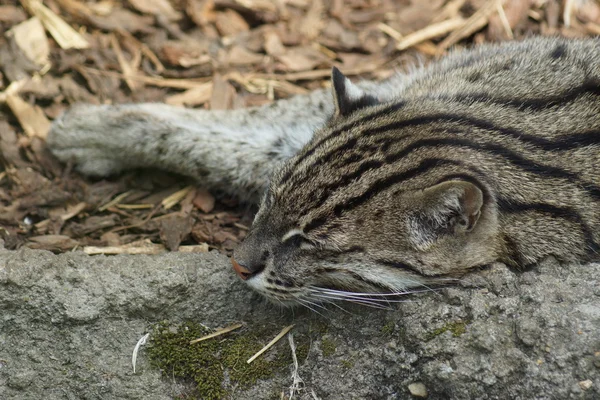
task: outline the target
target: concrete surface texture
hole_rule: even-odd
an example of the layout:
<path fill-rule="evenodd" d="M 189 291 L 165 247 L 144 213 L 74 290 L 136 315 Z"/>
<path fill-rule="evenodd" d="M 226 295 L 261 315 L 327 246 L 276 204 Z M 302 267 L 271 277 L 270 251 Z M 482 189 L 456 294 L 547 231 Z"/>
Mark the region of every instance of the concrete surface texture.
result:
<path fill-rule="evenodd" d="M 258 298 L 236 278 L 225 255 L 168 253 L 156 256 L 88 256 L 79 252 L 58 255 L 25 249 L 16 252 L 0 250 L 0 399 L 180 399 L 190 386 L 152 367 L 142 346 L 136 374 L 131 368 L 131 354 L 138 339 L 161 320 L 176 322 L 191 320 L 214 329 L 238 322 L 246 324 L 237 336 L 268 328 L 275 334 L 265 338 L 265 344 L 283 327 L 294 322 L 294 341 L 308 350 L 300 357 L 298 373 L 304 382 L 295 399 L 407 399 L 428 394 L 428 399 L 600 399 L 600 264 L 565 266 L 551 260 L 525 271 L 513 271 L 500 264 L 469 274 L 456 286 L 408 297 L 411 302 L 392 305 L 391 311 L 344 305 L 346 312 L 331 305 L 320 314 L 301 310 L 283 310 Z M 222 386 L 233 399 L 278 399 L 283 391 L 287 397 L 292 380 L 290 364 L 249 386 L 234 385 L 225 378 Z M 290 351 L 287 341 L 280 341 L 273 351 Z"/>

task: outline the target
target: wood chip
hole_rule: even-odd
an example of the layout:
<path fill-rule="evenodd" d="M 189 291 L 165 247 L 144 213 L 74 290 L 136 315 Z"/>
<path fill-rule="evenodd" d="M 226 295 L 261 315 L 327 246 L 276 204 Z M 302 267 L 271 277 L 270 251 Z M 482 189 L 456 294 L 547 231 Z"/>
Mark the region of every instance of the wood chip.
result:
<path fill-rule="evenodd" d="M 197 339 L 195 339 L 190 341 L 190 345 L 203 341 L 217 337 L 230 332 L 237 329 L 241 328 L 244 324 L 238 323 L 218 330 L 212 333 Z"/>
<path fill-rule="evenodd" d="M 82 249 L 86 254 L 90 255 L 103 254 L 107 255 L 128 254 L 159 254 L 168 251 L 164 245 L 152 243 L 149 239 L 142 240 L 119 246 L 110 246 L 104 247 L 90 246 L 86 246 Z"/>
<path fill-rule="evenodd" d="M 29 238 L 30 242 L 26 244 L 26 247 L 36 249 L 42 249 L 57 252 L 62 252 L 69 251 L 78 246 L 79 243 L 68 236 L 62 235 L 44 235 L 42 236 L 35 236 Z"/>
<path fill-rule="evenodd" d="M 200 86 L 189 89 L 184 92 L 169 96 L 165 100 L 166 103 L 171 105 L 188 106 L 192 107 L 196 106 L 201 105 L 209 101 L 212 95 L 213 89 L 213 82 L 208 82 Z"/>
<path fill-rule="evenodd" d="M 265 346 L 254 355 L 247 360 L 248 365 L 249 364 L 253 362 L 253 361 L 265 352 L 282 338 L 296 325 L 290 325 L 286 327 L 278 334 L 278 335 Z"/>
<path fill-rule="evenodd" d="M 215 203 L 215 198 L 208 190 L 201 188 L 196 190 L 196 194 L 193 200 L 193 205 L 205 213 L 210 213 L 214 209 Z"/>
<path fill-rule="evenodd" d="M 25 20 L 27 16 L 20 7 L 15 6 L 11 5 L 0 5 L 0 22 L 3 22 L 11 24 L 17 23 L 21 22 Z"/>
<path fill-rule="evenodd" d="M 238 33 L 247 32 L 250 28 L 248 24 L 240 14 L 231 9 L 228 9 L 223 12 L 217 13 L 216 18 L 215 24 L 221 36 L 234 36 L 240 34 Z"/>
<path fill-rule="evenodd" d="M 34 17 L 11 28 L 6 34 L 8 37 L 13 38 L 15 43 L 27 58 L 39 66 L 42 67 L 48 68 L 49 60 L 48 60 L 50 49 L 43 25 L 39 19 Z"/>
<path fill-rule="evenodd" d="M 25 133 L 30 137 L 38 137 L 42 139 L 46 138 L 51 125 L 41 108 L 36 105 L 31 105 L 20 98 L 18 95 L 10 95 L 6 96 L 6 102 L 13 113 L 17 118 Z"/>
<path fill-rule="evenodd" d="M 193 220 L 190 215 L 183 215 L 179 213 L 173 213 L 162 217 L 161 217 L 160 222 L 159 235 L 162 241 L 170 251 L 177 251 L 182 241 L 192 232 Z"/>
<path fill-rule="evenodd" d="M 21 3 L 26 10 L 31 14 L 39 18 L 44 26 L 56 41 L 62 49 L 68 49 L 72 48 L 81 49 L 87 48 L 90 46 L 87 40 L 51 10 L 42 4 L 41 0 L 20 0 Z"/>
<path fill-rule="evenodd" d="M 178 252 L 183 253 L 205 253 L 209 251 L 209 245 L 206 243 L 200 243 L 202 244 L 194 245 L 184 245 L 179 247 Z"/>
<path fill-rule="evenodd" d="M 211 94 L 210 103 L 210 110 L 223 110 L 232 109 L 233 107 L 234 98 L 236 97 L 236 90 L 229 82 L 218 75 L 215 75 L 213 79 L 213 89 Z"/>
<path fill-rule="evenodd" d="M 173 7 L 168 0 L 128 0 L 129 3 L 138 11 L 142 13 L 151 14 L 164 17 L 172 21 L 176 21 L 182 18 L 182 14 L 176 11 Z"/>

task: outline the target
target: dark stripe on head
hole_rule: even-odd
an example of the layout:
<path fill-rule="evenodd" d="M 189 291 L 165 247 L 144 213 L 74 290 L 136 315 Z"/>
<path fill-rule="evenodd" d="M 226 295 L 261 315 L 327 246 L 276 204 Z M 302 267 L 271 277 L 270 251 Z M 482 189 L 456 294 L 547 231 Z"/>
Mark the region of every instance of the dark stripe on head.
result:
<path fill-rule="evenodd" d="M 396 131 L 401 129 L 425 125 L 433 123 L 456 123 L 494 132 L 529 144 L 542 150 L 549 151 L 556 151 L 560 152 L 589 146 L 595 144 L 600 144 L 600 130 L 594 130 L 577 133 L 570 133 L 558 135 L 556 139 L 547 139 L 538 135 L 532 135 L 516 129 L 498 126 L 486 120 L 474 118 L 458 114 L 437 114 L 426 116 L 413 118 L 406 120 L 380 126 L 376 128 L 366 131 L 361 131 L 354 133 L 355 136 L 368 135 L 374 135 L 389 131 Z M 319 144 L 318 144 L 302 155 L 294 164 L 297 165 L 315 151 Z M 325 157 L 319 157 L 313 164 L 307 167 L 312 168 L 318 167 L 329 160 Z M 288 179 L 297 171 L 291 167 L 279 183 L 283 183 Z M 336 148 L 328 153 L 330 156 L 336 153 Z M 370 120 L 377 115 L 374 114 L 368 117 Z M 353 140 L 352 147 L 357 143 Z M 320 141 L 321 145 L 326 139 Z M 360 122 L 368 120 L 364 119 Z"/>
<path fill-rule="evenodd" d="M 377 259 L 378 260 L 374 260 L 379 264 L 382 264 L 389 267 L 397 269 L 401 269 L 406 271 L 410 271 L 416 274 L 421 275 L 423 275 L 422 274 L 417 267 L 411 265 L 404 262 L 394 261 L 389 260 Z"/>
<path fill-rule="evenodd" d="M 549 215 L 554 218 L 564 219 L 579 225 L 586 242 L 587 249 L 592 253 L 597 254 L 600 249 L 600 245 L 596 243 L 591 229 L 586 223 L 581 215 L 574 209 L 570 207 L 561 207 L 543 203 L 523 203 L 512 200 L 513 199 L 500 198 L 498 201 L 498 205 L 501 211 L 508 213 L 523 213 L 531 211 Z"/>
<path fill-rule="evenodd" d="M 600 83 L 592 79 L 587 79 L 581 85 L 570 89 L 564 93 L 553 96 L 526 99 L 519 99 L 495 97 L 483 92 L 460 94 L 446 97 L 447 100 L 462 102 L 488 102 L 500 105 L 526 110 L 537 110 L 567 104 L 586 94 L 600 95 Z M 564 134 L 557 142 L 531 135 L 523 137 L 524 133 L 504 128 L 505 132 L 514 137 L 520 138 L 533 144 L 549 146 L 544 150 L 559 150 L 571 142 L 569 149 L 599 142 L 599 131 L 586 132 L 579 134 Z M 407 104 L 405 100 L 390 104 L 369 114 L 357 121 L 353 120 L 336 128 L 327 135 L 313 144 L 311 148 L 295 160 L 294 166 L 298 165 L 313 154 L 317 148 L 344 131 L 352 128 L 359 124 L 367 122 L 401 109 Z M 454 119 L 469 120 L 474 126 L 476 121 L 482 128 L 502 131 L 499 127 L 490 128 L 490 123 L 486 121 L 473 119 L 462 116 L 449 116 Z M 294 172 L 292 168 L 282 178 L 282 183 L 288 180 Z M 441 95 L 440 100 L 445 98 Z M 433 121 L 424 121 L 428 123 Z"/>
<path fill-rule="evenodd" d="M 400 109 L 406 104 L 405 100 L 385 106 L 383 109 L 376 108 L 374 112 L 363 117 L 356 121 L 352 119 L 350 122 L 343 124 L 332 131 L 327 135 L 314 143 L 311 148 L 307 150 L 302 154 L 300 154 L 293 164 L 294 167 L 298 165 L 303 161 L 315 153 L 316 149 L 333 138 L 339 136 L 344 131 L 353 128 L 358 123 L 363 123 L 367 122 Z M 295 170 L 291 167 L 281 179 L 279 183 L 283 183 L 289 179 Z M 310 141 L 306 146 L 307 147 L 311 145 Z"/>
<path fill-rule="evenodd" d="M 436 96 L 436 98 L 463 103 L 471 103 L 476 102 L 489 103 L 518 109 L 522 111 L 529 110 L 540 110 L 552 107 L 563 106 L 578 99 L 584 95 L 588 94 L 596 96 L 600 95 L 600 83 L 592 80 L 587 80 L 579 86 L 570 89 L 563 93 L 557 95 L 534 98 L 507 98 L 494 96 L 489 93 L 485 92 L 463 93 L 455 95 L 443 96 Z"/>
<path fill-rule="evenodd" d="M 453 160 L 433 158 L 422 160 L 417 167 L 379 179 L 372 184 L 361 194 L 350 198 L 343 202 L 336 205 L 333 210 L 336 217 L 339 217 L 343 212 L 348 211 L 357 207 L 394 185 L 430 171 L 431 169 L 447 165 L 457 165 L 462 166 L 463 164 L 457 161 Z M 312 220 L 305 226 L 304 231 L 308 232 L 322 225 L 327 221 L 327 217 L 319 217 Z"/>

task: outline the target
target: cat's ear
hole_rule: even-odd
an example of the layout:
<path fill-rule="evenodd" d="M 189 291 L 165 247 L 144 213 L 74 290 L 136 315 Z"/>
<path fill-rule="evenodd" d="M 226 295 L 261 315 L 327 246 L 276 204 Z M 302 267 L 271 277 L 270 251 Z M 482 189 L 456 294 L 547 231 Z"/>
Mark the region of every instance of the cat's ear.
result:
<path fill-rule="evenodd" d="M 362 89 L 355 85 L 335 67 L 333 67 L 331 77 L 333 94 L 335 105 L 335 115 L 336 117 L 348 115 L 359 109 L 378 104 L 378 100 L 374 97 L 365 93 Z"/>
<path fill-rule="evenodd" d="M 476 185 L 470 182 L 455 180 L 450 180 L 435 185 L 424 190 L 419 197 L 417 209 L 408 219 L 409 238 L 418 250 L 425 250 L 435 243 L 439 238 L 445 235 L 460 235 L 472 231 L 478 223 L 484 200 L 482 190 Z"/>

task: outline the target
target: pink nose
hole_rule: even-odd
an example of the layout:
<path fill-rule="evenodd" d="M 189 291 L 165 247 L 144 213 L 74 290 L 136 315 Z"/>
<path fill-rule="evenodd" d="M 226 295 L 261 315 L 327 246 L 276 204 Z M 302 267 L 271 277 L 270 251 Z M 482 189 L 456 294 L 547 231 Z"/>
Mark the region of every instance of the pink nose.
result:
<path fill-rule="evenodd" d="M 233 268 L 236 273 L 242 280 L 246 280 L 252 275 L 251 271 L 247 268 L 241 265 L 240 265 L 232 256 L 231 261 Z"/>

